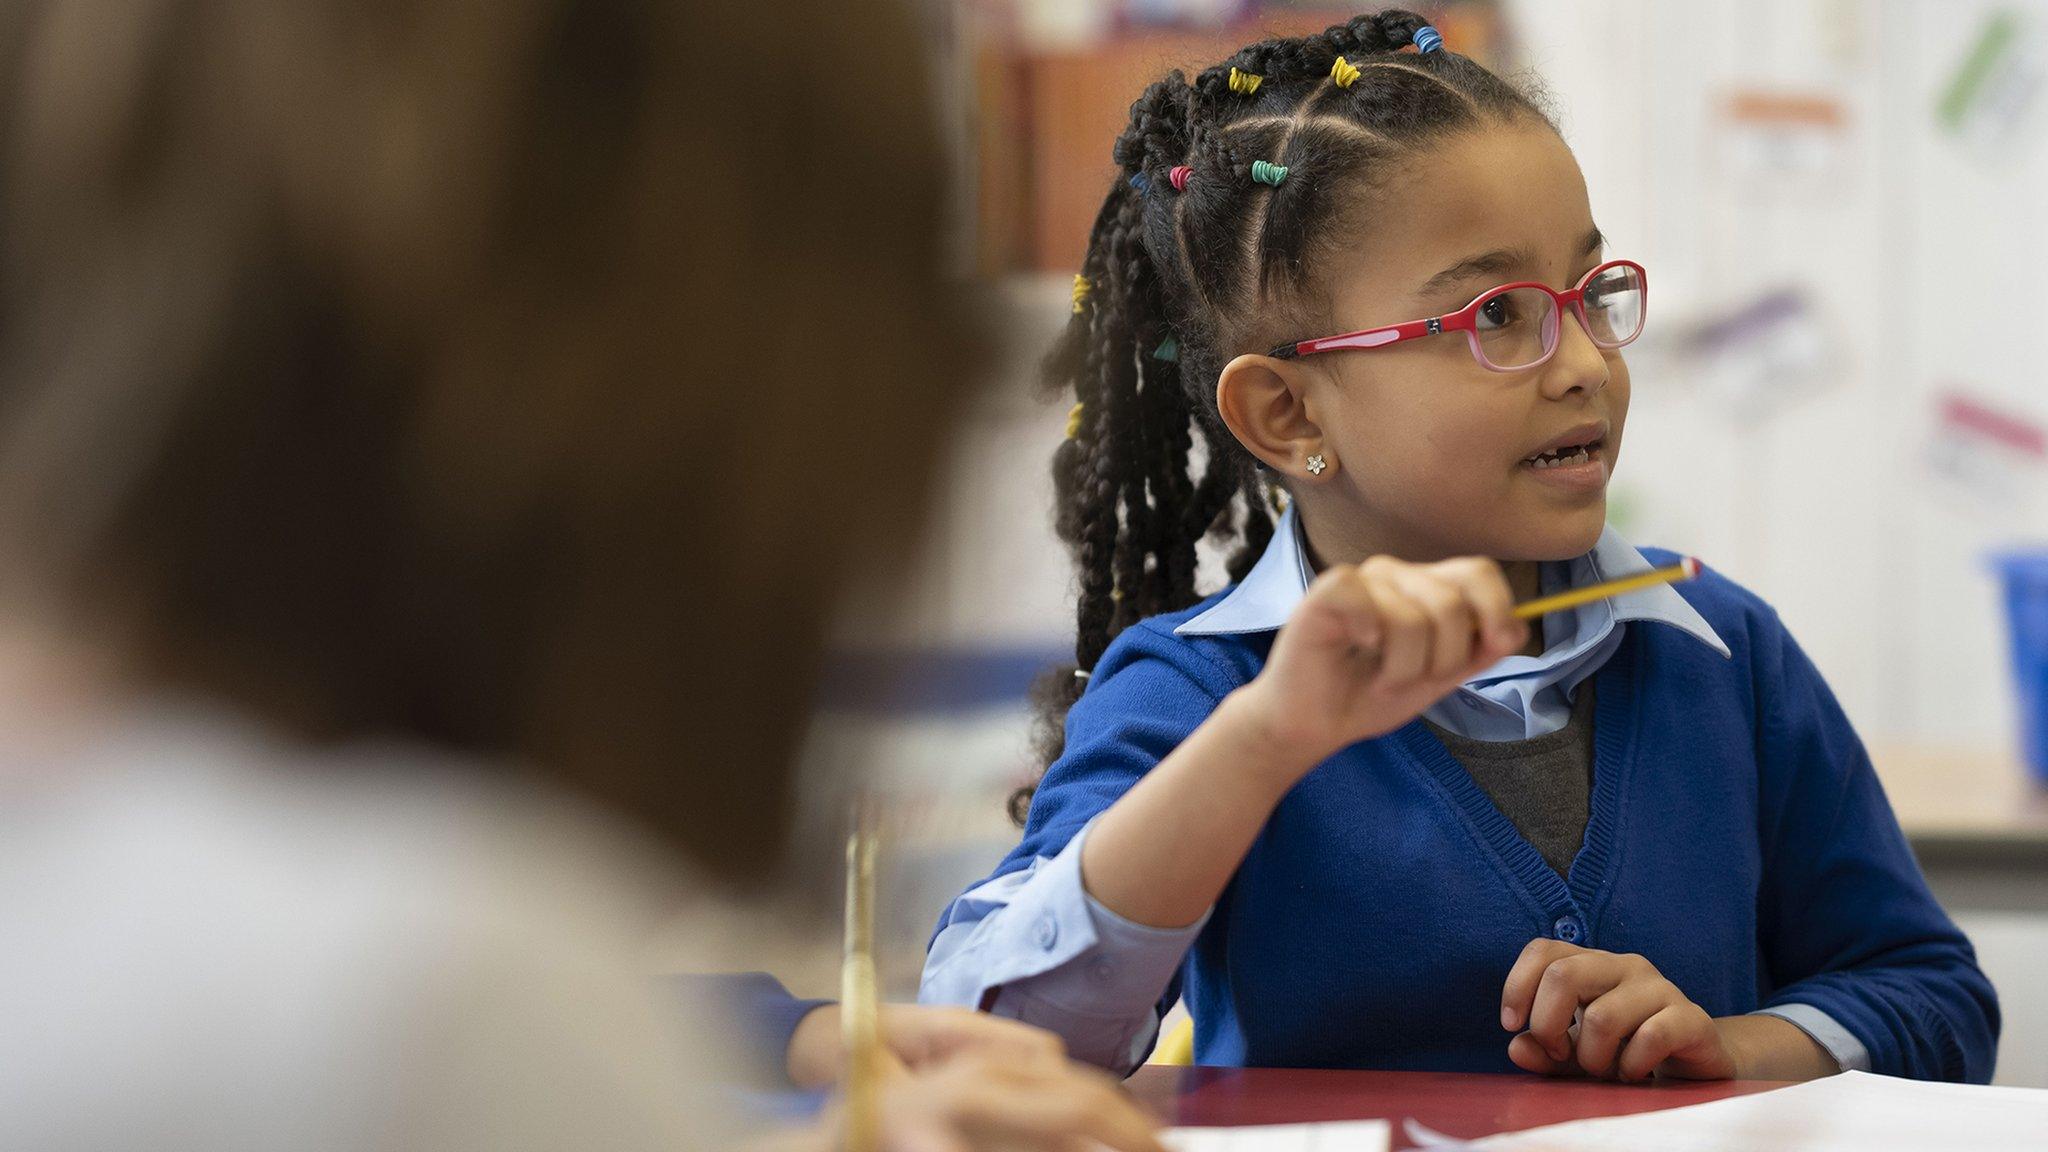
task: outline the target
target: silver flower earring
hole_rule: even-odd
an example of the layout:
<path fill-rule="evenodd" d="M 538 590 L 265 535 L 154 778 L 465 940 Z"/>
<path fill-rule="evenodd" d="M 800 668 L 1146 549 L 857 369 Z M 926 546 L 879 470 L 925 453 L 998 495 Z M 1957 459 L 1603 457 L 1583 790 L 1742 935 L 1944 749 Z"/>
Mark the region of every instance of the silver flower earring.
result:
<path fill-rule="evenodd" d="M 1306 467 L 1311 475 L 1319 476 L 1327 469 L 1327 462 L 1322 454 L 1318 453 L 1309 456 L 1306 461 Z"/>

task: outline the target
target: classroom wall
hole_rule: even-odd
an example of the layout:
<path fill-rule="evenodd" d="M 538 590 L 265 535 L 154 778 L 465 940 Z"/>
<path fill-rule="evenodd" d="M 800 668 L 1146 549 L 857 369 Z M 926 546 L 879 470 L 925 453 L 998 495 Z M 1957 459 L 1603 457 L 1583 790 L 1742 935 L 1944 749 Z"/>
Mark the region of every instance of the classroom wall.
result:
<path fill-rule="evenodd" d="M 2015 723 L 2002 626 L 1985 553 L 2016 541 L 2048 539 L 2048 474 L 2040 459 L 1968 436 L 1941 436 L 1940 399 L 1955 393 L 2036 426 L 2048 422 L 2032 325 L 2008 322 L 2048 249 L 2048 158 L 2038 106 L 2016 119 L 2009 138 L 1954 134 L 1939 123 L 1938 103 L 1987 20 L 2003 10 L 2026 18 L 2025 53 L 2037 53 L 2048 4 L 1943 2 L 1639 3 L 1616 0 L 1547 0 L 1515 5 L 1528 59 L 1555 92 L 1565 131 L 1582 161 L 1603 228 L 1653 269 L 1654 320 L 1635 356 L 1636 401 L 1616 493 L 1634 536 L 1694 551 L 1764 594 L 1784 614 L 1872 743 L 2010 746 Z M 1684 340 L 1746 302 L 1790 289 L 1806 316 L 1756 345 L 1703 353 Z M 1744 115 L 1743 100 L 1809 101 L 1837 112 L 1835 123 Z"/>

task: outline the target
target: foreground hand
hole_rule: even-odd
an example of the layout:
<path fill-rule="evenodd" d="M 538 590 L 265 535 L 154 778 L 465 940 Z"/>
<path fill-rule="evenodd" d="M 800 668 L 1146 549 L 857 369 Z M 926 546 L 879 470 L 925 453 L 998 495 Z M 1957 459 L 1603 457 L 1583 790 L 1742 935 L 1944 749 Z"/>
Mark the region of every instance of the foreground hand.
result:
<path fill-rule="evenodd" d="M 1042 1055 L 1021 1058 L 983 1050 L 955 1056 L 927 1073 L 897 1075 L 884 1087 L 880 1102 L 883 1147 L 889 1152 L 1070 1152 L 1097 1147 L 1115 1152 L 1165 1152 L 1157 1138 L 1158 1122 L 1137 1107 L 1107 1073 L 1057 1057 Z"/>
<path fill-rule="evenodd" d="M 882 1006 L 878 1021 L 884 1046 L 893 1059 L 911 1071 L 926 1071 L 954 1057 L 975 1052 L 1020 1059 L 1062 1058 L 1065 1054 L 1065 1043 L 1055 1034 L 1014 1021 L 965 1008 L 902 1004 Z M 821 1007 L 805 1015 L 792 1036 L 787 1055 L 787 1069 L 791 1082 L 802 1089 L 817 1089 L 836 1083 L 845 1071 L 845 1051 L 841 1036 L 842 1018 L 838 1004 Z"/>
<path fill-rule="evenodd" d="M 1591 950 L 1551 939 L 1536 939 L 1525 948 L 1507 978 L 1503 991 L 1501 1024 L 1515 1035 L 1508 1048 L 1514 1064 L 1531 1072 L 1637 1081 L 1654 1075 L 1691 1079 L 1727 1079 L 1738 1075 L 1737 1063 L 1716 1021 L 1672 984 L 1644 956 Z"/>

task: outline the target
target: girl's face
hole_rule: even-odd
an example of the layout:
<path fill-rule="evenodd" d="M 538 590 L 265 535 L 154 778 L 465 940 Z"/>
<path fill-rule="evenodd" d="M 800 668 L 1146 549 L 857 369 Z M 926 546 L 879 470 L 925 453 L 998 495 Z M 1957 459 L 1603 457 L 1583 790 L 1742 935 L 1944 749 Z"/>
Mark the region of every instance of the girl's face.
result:
<path fill-rule="evenodd" d="M 1294 485 L 1324 557 L 1344 560 L 1382 551 L 1418 560 L 1477 553 L 1505 560 L 1560 560 L 1591 550 L 1605 523 L 1606 488 L 1619 453 L 1629 397 L 1629 376 L 1620 352 L 1597 348 L 1574 313 L 1561 316 L 1557 352 L 1541 366 L 1508 373 L 1489 371 L 1474 359 L 1464 332 L 1439 333 L 1372 350 L 1330 352 L 1299 360 L 1301 404 L 1339 466 L 1322 479 Z M 1317 270 L 1331 301 L 1330 328 L 1302 338 L 1394 324 L 1458 311 L 1491 287 L 1532 280 L 1566 291 L 1605 258 L 1579 168 L 1565 143 L 1548 127 L 1532 123 L 1468 133 L 1423 152 L 1374 196 L 1360 245 L 1331 258 Z M 1588 445 L 1584 464 L 1539 468 L 1531 458 L 1558 445 Z"/>

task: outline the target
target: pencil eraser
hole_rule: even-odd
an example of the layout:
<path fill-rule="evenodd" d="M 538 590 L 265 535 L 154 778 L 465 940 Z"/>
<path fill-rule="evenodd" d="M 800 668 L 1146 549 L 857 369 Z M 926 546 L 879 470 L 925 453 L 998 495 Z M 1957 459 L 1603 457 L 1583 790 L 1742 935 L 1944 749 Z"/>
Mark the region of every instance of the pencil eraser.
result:
<path fill-rule="evenodd" d="M 1701 565 L 1697 558 L 1688 556 L 1681 559 L 1681 565 L 1684 571 L 1684 577 L 1689 580 L 1697 578 L 1701 569 Z"/>

